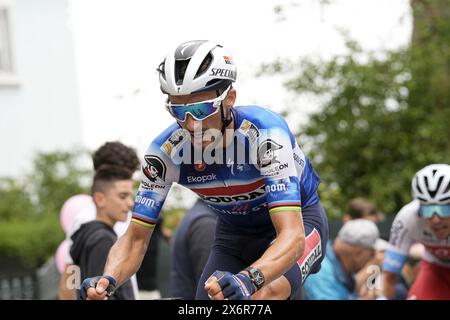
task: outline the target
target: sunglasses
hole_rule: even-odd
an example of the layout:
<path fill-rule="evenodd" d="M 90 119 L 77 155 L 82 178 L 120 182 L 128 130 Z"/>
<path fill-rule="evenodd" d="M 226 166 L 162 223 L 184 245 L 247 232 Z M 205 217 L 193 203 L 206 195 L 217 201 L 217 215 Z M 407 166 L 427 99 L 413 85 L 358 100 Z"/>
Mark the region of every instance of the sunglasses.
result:
<path fill-rule="evenodd" d="M 186 104 L 174 104 L 170 102 L 169 97 L 165 104 L 166 108 L 173 117 L 182 122 L 186 121 L 187 114 L 190 114 L 195 120 L 199 121 L 204 120 L 218 112 L 220 105 L 227 95 L 231 87 L 230 85 L 221 95 L 216 98 L 209 100 L 194 103 Z"/>
<path fill-rule="evenodd" d="M 419 216 L 426 219 L 431 219 L 435 213 L 436 214 L 442 218 L 446 218 L 450 217 L 450 205 L 421 205 L 420 208 L 419 212 Z"/>

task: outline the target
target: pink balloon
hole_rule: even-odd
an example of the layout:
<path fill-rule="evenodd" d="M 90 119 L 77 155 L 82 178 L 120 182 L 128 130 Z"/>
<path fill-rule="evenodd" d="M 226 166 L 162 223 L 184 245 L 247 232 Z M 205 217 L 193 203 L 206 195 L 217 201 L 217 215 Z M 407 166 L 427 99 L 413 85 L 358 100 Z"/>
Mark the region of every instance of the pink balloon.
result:
<path fill-rule="evenodd" d="M 66 240 L 65 240 L 63 241 L 62 241 L 58 248 L 57 248 L 55 256 L 55 260 L 57 269 L 61 275 L 64 271 L 66 266 L 66 258 L 69 253 L 70 245 L 70 241 Z"/>
<path fill-rule="evenodd" d="M 73 221 L 77 214 L 86 209 L 90 209 L 90 208 L 95 210 L 95 206 L 91 196 L 83 194 L 73 196 L 66 200 L 61 209 L 60 214 L 60 220 L 63 230 L 67 233 Z"/>

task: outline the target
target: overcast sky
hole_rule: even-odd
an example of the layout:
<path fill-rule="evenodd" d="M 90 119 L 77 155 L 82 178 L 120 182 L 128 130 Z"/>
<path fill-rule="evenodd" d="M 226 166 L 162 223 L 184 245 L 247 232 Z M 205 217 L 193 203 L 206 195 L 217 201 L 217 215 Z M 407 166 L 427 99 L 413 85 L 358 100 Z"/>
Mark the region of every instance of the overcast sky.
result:
<path fill-rule="evenodd" d="M 352 37 L 359 41 L 365 49 L 373 50 L 395 48 L 408 42 L 411 32 L 411 20 L 409 12 L 409 0 L 336 0 L 331 5 L 323 6 L 312 0 L 300 0 L 300 5 L 296 7 L 290 5 L 283 21 L 274 12 L 274 7 L 283 1 L 271 0 L 229 0 L 225 1 L 197 0 L 188 1 L 178 0 L 151 1 L 143 0 L 72 0 L 70 4 L 70 26 L 74 35 L 78 79 L 85 141 L 90 148 L 95 148 L 107 140 L 118 139 L 134 145 L 142 155 L 151 140 L 173 121 L 164 108 L 164 97 L 160 91 L 155 69 L 169 49 L 183 41 L 195 39 L 208 39 L 218 41 L 231 52 L 238 69 L 238 79 L 236 85 L 238 92 L 238 104 L 259 104 L 279 111 L 286 107 L 291 96 L 282 88 L 282 79 L 276 77 L 259 79 L 255 77 L 255 71 L 261 63 L 271 61 L 277 57 L 294 57 L 317 55 L 328 57 L 344 51 L 342 37 L 336 32 L 337 28 L 346 28 Z M 310 111 L 311 106 L 305 105 L 304 114 Z M 290 119 L 290 125 L 300 119 Z M 297 117 L 302 118 L 303 111 Z"/>

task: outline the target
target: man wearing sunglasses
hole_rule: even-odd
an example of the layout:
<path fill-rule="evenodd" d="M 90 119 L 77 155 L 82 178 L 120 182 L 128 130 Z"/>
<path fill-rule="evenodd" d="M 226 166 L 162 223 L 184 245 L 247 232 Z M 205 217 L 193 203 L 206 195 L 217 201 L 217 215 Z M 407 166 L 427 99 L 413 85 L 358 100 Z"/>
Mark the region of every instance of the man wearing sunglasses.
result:
<path fill-rule="evenodd" d="M 218 216 L 215 240 L 211 245 L 211 252 L 197 287 L 196 299 L 291 299 L 309 274 L 317 272 L 324 256 L 328 233 L 327 219 L 318 197 L 317 190 L 320 180 L 283 118 L 275 113 L 258 106 L 235 107 L 236 91 L 232 85 L 236 79 L 236 68 L 232 57 L 219 45 L 213 42 L 196 40 L 183 43 L 170 52 L 158 68 L 161 91 L 167 95 L 165 106 L 176 121 L 151 143 L 144 157 L 142 179 L 133 210 L 133 222 L 126 233 L 111 250 L 103 276 L 84 280 L 80 289 L 91 299 L 101 299 L 106 296 L 105 287 L 119 285 L 138 269 L 165 199 L 173 182 L 181 184 L 196 193 Z"/>
<path fill-rule="evenodd" d="M 397 215 L 392 225 L 390 237 L 390 248 L 386 250 L 383 268 L 384 294 L 388 299 L 392 299 L 394 295 L 394 287 L 397 281 L 397 277 L 408 257 L 408 251 L 415 242 L 420 242 L 425 246 L 425 250 L 418 275 L 408 294 L 408 299 L 435 300 L 450 299 L 450 166 L 446 164 L 432 164 L 418 171 L 412 181 L 412 190 L 415 200 L 403 207 Z"/>

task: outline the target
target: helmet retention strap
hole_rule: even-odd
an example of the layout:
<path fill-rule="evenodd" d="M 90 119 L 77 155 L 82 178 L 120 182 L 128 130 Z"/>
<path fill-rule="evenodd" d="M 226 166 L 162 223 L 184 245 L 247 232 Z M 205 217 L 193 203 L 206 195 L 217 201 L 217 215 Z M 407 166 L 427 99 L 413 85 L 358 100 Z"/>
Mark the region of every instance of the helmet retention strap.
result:
<path fill-rule="evenodd" d="M 221 131 L 222 135 L 224 135 L 226 127 L 232 122 L 231 113 L 230 113 L 227 118 L 225 115 L 225 111 L 222 103 L 221 102 L 220 110 L 221 114 L 222 126 Z"/>

